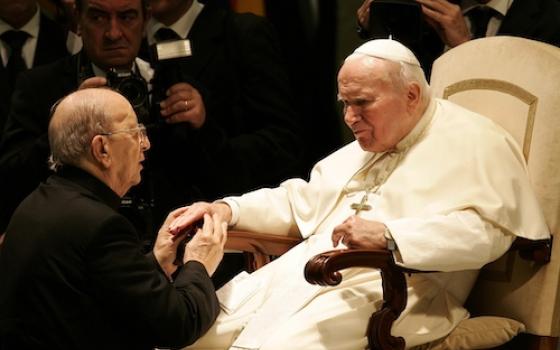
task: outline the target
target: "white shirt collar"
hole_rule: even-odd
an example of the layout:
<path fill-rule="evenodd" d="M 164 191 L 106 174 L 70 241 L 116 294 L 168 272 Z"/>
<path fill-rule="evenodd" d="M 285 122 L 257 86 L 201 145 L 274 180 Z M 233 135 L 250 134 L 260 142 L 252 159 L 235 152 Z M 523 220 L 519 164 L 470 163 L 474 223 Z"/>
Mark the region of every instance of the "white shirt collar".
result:
<path fill-rule="evenodd" d="M 23 26 L 18 29 L 29 34 L 30 38 L 25 42 L 22 48 L 22 56 L 28 68 L 32 67 L 35 54 L 35 52 L 40 25 L 40 10 L 38 5 L 34 16 Z M 4 42 L 0 41 L 0 57 L 5 66 L 9 56 L 7 45 Z M 1 19 L 0 20 L 0 35 L 7 31 L 16 29 Z"/>
<path fill-rule="evenodd" d="M 167 28 L 174 30 L 177 34 L 183 38 L 187 38 L 188 35 L 196 19 L 203 9 L 204 5 L 197 1 L 198 0 L 194 0 L 191 6 L 183 16 L 177 21 Z M 148 23 L 147 28 L 147 36 L 148 44 L 151 45 L 156 42 L 154 37 L 157 30 L 163 27 L 167 27 L 162 23 L 158 21 L 153 17 L 151 17 Z"/>
<path fill-rule="evenodd" d="M 503 16 L 506 15 L 514 0 L 491 0 L 487 4 L 483 5 L 493 9 L 499 13 Z M 473 8 L 481 5 L 475 0 L 462 0 L 461 5 L 462 13 L 464 14 Z"/>

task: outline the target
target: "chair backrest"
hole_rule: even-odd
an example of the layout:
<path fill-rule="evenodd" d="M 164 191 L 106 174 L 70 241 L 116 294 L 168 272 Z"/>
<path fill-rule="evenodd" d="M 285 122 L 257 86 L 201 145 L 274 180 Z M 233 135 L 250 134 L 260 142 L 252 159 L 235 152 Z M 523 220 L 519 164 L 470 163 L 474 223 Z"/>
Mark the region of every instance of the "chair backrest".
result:
<path fill-rule="evenodd" d="M 434 64 L 431 79 L 431 84 L 434 96 L 450 100 L 489 117 L 506 129 L 519 143 L 527 160 L 530 177 L 552 234 L 559 238 L 560 218 L 560 49 L 543 43 L 520 38 L 502 36 L 473 40 L 444 53 Z M 552 247 L 552 258 L 549 264 L 543 266 L 523 260 L 516 253 L 510 253 L 483 269 L 469 299 L 468 307 L 473 314 L 504 316 L 523 322 L 531 334 L 557 337 L 560 333 L 560 295 L 559 290 L 560 268 L 560 241 Z"/>

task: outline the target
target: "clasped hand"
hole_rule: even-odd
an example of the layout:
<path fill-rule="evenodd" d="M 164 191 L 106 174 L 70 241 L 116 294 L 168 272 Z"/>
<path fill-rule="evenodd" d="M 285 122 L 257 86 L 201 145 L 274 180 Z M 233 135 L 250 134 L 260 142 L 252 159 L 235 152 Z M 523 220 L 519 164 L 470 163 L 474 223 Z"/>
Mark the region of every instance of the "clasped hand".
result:
<path fill-rule="evenodd" d="M 352 215 L 341 224 L 337 226 L 333 229 L 332 238 L 333 246 L 337 247 L 339 243 L 343 243 L 346 247 L 356 249 L 387 249 L 387 241 L 384 235 L 386 227 L 382 222 L 366 220 L 355 215 Z"/>
<path fill-rule="evenodd" d="M 205 212 L 190 224 L 193 224 L 202 218 L 204 221 L 202 227 L 196 229 L 196 232 L 190 241 L 186 244 L 185 251 L 183 258 L 183 263 L 190 261 L 198 261 L 204 266 L 210 276 L 213 274 L 223 257 L 224 246 L 227 239 L 227 223 L 217 214 L 211 215 Z M 183 214 L 188 213 L 189 207 L 182 207 L 170 213 L 159 231 L 153 251 L 155 258 L 169 277 L 176 271 L 177 267 L 174 263 L 177 253 L 177 249 L 182 242 L 184 237 L 189 231 L 189 225 L 182 229 L 171 230 L 169 226 Z"/>

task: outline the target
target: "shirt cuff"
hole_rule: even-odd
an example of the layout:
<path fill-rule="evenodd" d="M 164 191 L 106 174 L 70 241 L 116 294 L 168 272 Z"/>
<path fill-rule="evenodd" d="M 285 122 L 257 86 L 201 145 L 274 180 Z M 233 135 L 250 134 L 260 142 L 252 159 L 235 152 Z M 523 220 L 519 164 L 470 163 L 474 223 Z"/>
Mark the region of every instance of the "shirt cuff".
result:
<path fill-rule="evenodd" d="M 215 203 L 224 203 L 228 205 L 230 207 L 231 211 L 231 218 L 229 223 L 228 224 L 229 227 L 232 227 L 236 225 L 239 219 L 240 211 L 240 207 L 238 203 L 231 197 L 228 197 L 223 199 L 215 201 Z"/>

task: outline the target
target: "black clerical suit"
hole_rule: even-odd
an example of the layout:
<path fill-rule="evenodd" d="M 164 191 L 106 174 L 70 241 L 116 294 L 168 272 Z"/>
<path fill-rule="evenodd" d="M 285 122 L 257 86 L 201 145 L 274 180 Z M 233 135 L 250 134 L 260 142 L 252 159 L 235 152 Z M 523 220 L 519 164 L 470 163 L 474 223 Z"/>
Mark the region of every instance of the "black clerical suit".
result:
<path fill-rule="evenodd" d="M 61 174 L 52 176 L 21 203 L 10 222 L 4 242 L 0 249 L 0 274 L 2 281 L 0 292 L 0 337 L 6 349 L 149 349 L 155 346 L 181 346 L 193 342 L 209 328 L 217 316 L 219 308 L 212 283 L 203 265 L 198 262 L 188 262 L 178 273 L 173 284 L 169 282 L 152 254 L 143 256 L 137 234 L 128 220 L 115 211 L 121 200 L 111 189 L 90 174 L 74 168 L 65 168 Z"/>
<path fill-rule="evenodd" d="M 233 13 L 209 1 L 195 21 L 188 35 L 192 49 L 192 55 L 175 64 L 177 80 L 164 82 L 165 87 L 179 81 L 189 82 L 202 93 L 206 110 L 206 123 L 197 131 L 185 123 L 169 125 L 151 133 L 152 148 L 148 157 L 154 167 L 155 203 L 160 221 L 170 209 L 195 200 L 212 200 L 231 194 L 238 194 L 265 186 L 276 186 L 283 180 L 298 174 L 302 151 L 303 136 L 299 134 L 300 120 L 293 107 L 293 99 L 276 35 L 268 21 L 255 15 Z"/>
<path fill-rule="evenodd" d="M 34 67 L 53 62 L 61 58 L 69 55 L 66 45 L 67 35 L 67 31 L 55 22 L 43 14 L 40 15 L 39 29 L 36 47 L 32 65 Z M 9 112 L 10 100 L 13 90 L 6 78 L 7 73 L 4 64 L 0 64 L 0 140 L 2 137 L 2 132 Z M 36 93 L 42 93 L 37 90 Z"/>

